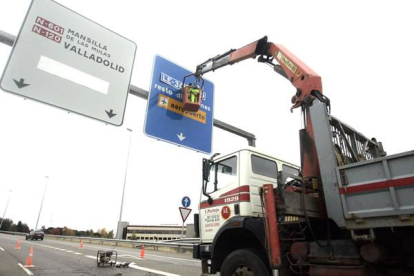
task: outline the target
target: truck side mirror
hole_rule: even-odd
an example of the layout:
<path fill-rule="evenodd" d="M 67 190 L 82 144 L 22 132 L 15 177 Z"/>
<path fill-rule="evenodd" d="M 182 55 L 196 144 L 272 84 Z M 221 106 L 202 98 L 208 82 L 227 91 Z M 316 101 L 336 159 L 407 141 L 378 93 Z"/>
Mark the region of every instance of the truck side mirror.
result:
<path fill-rule="evenodd" d="M 209 180 L 210 168 L 210 162 L 209 160 L 204 158 L 203 161 L 203 179 L 204 181 L 208 181 Z"/>

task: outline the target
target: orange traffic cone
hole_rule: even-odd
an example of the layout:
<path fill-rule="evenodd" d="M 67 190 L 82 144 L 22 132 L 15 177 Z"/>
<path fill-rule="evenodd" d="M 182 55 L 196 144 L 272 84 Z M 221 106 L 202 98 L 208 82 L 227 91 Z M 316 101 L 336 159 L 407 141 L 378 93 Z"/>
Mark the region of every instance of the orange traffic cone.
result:
<path fill-rule="evenodd" d="M 83 240 L 80 240 L 80 243 L 78 248 L 81 249 L 83 249 Z"/>
<path fill-rule="evenodd" d="M 33 247 L 30 247 L 29 254 L 26 260 L 26 263 L 24 267 L 34 267 L 33 262 Z"/>
<path fill-rule="evenodd" d="M 20 250 L 21 248 L 21 243 L 20 239 L 18 239 L 15 247 L 16 250 Z"/>
<path fill-rule="evenodd" d="M 140 258 L 144 258 L 144 246 L 142 243 L 141 245 Z"/>

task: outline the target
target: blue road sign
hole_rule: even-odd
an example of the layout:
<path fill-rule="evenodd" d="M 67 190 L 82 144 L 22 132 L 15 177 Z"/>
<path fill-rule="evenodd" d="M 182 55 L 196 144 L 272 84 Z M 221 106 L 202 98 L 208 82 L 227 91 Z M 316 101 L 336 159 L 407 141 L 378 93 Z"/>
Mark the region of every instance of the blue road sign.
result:
<path fill-rule="evenodd" d="M 181 90 L 183 77 L 193 73 L 185 69 L 160 56 L 155 57 L 152 79 L 147 107 L 146 121 L 144 131 L 150 137 L 168 142 L 184 147 L 209 154 L 211 153 L 212 145 L 213 111 L 213 95 L 214 85 L 209 81 L 205 80 L 202 98 L 202 104 L 198 112 L 183 111 L 182 94 Z M 186 84 L 193 82 L 195 78 L 191 77 L 186 80 Z"/>
<path fill-rule="evenodd" d="M 191 202 L 190 198 L 188 196 L 184 196 L 186 197 L 183 197 L 182 202 L 183 207 L 187 208 L 188 207 L 190 206 Z"/>

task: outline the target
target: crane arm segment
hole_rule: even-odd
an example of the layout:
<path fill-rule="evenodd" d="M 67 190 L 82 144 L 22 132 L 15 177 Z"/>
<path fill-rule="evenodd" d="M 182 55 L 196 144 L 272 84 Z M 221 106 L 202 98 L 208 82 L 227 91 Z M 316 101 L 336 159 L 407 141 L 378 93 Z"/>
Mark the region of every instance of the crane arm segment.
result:
<path fill-rule="evenodd" d="M 322 86 L 321 77 L 287 49 L 281 45 L 267 42 L 267 36 L 263 38 L 245 46 L 239 49 L 233 49 L 221 55 L 209 59 L 203 63 L 197 66 L 195 76 L 201 76 L 208 72 L 216 70 L 227 65 L 231 65 L 238 62 L 251 58 L 259 57 L 258 61 L 272 65 L 275 71 L 289 80 L 296 89 L 296 93 L 292 98 L 292 109 L 300 106 L 304 104 L 312 102 L 313 98 L 317 97 L 322 101 Z M 279 64 L 273 64 L 274 60 Z"/>

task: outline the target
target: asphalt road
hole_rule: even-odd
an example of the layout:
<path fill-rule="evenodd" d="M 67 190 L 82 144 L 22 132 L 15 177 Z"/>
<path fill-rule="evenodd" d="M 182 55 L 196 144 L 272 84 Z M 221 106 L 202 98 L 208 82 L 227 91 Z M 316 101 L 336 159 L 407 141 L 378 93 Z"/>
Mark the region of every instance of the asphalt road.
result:
<path fill-rule="evenodd" d="M 44 276 L 53 276 L 57 275 L 62 276 L 133 276 L 156 276 L 160 275 L 165 276 L 196 276 L 201 274 L 201 267 L 199 261 L 192 259 L 191 255 L 187 253 L 175 253 L 145 250 L 144 258 L 140 258 L 140 250 L 136 249 L 120 247 L 111 247 L 103 245 L 89 244 L 84 243 L 84 249 L 78 249 L 79 243 L 49 240 L 37 241 L 25 241 L 23 237 L 0 234 L 0 276 L 25 276 L 29 275 Z M 116 250 L 118 253 L 118 262 L 132 262 L 129 268 L 101 267 L 97 267 L 96 256 L 98 250 L 106 250 Z M 33 268 L 22 268 L 25 264 L 29 251 L 30 247 L 33 247 Z M 21 239 L 21 249 L 16 251 L 15 247 L 18 239 Z"/>

